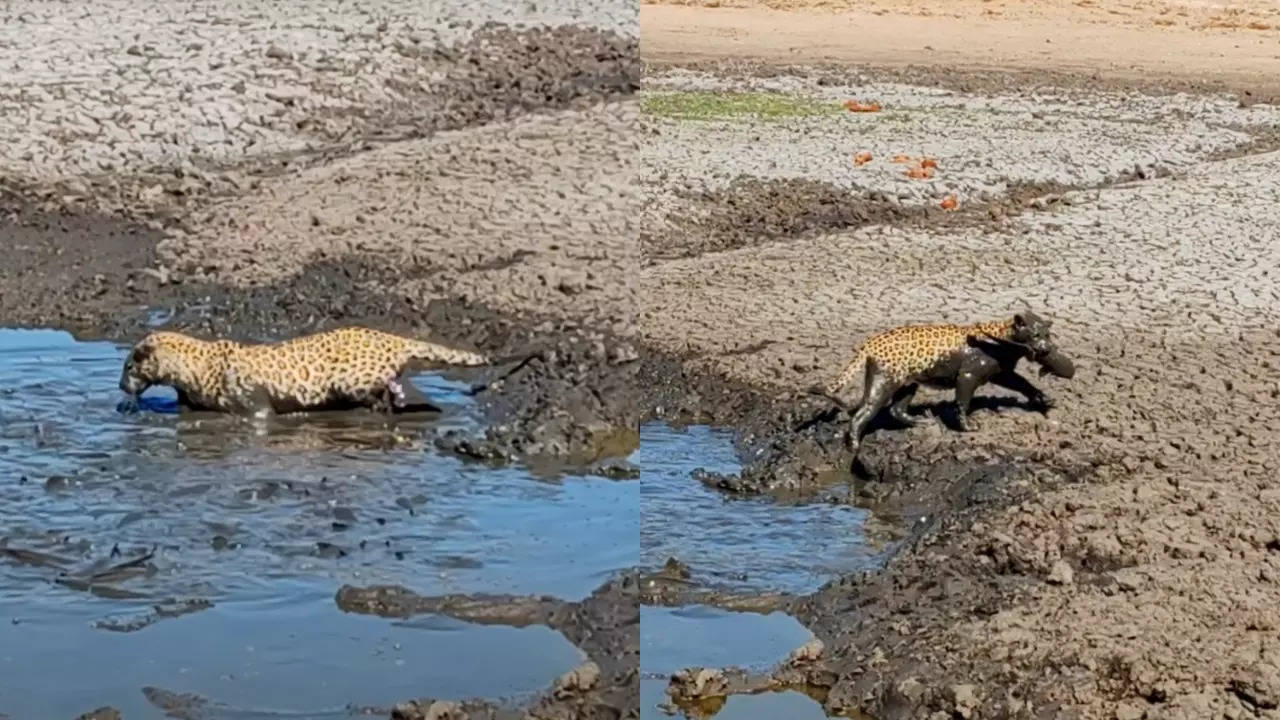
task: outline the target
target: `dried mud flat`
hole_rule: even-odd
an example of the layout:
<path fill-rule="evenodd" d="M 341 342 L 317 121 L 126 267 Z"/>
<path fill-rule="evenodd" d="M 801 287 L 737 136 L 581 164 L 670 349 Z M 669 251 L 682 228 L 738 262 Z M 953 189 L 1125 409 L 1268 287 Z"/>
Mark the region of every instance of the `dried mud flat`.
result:
<path fill-rule="evenodd" d="M 645 382 L 661 388 L 659 408 L 667 416 L 739 426 L 746 469 L 741 475 L 701 477 L 729 493 L 771 493 L 862 505 L 917 521 L 908 539 L 882 572 L 836 579 L 810 596 L 728 594 L 655 575 L 642 582 L 644 603 L 712 603 L 731 609 L 791 612 L 819 638 L 765 676 L 695 668 L 673 679 L 671 691 L 686 698 L 803 685 L 817 687 L 829 713 L 864 711 L 877 718 L 966 717 L 1188 718 L 1272 716 L 1280 671 L 1275 664 L 1277 583 L 1273 432 L 1280 393 L 1278 234 L 1268 219 L 1280 194 L 1274 136 L 1280 108 L 1214 95 L 1163 95 L 1150 89 L 1018 87 L 1006 77 L 967 93 L 942 84 L 907 85 L 898 74 L 725 63 L 712 72 L 656 69 L 646 80 L 644 249 L 642 337 L 672 360 L 643 372 Z M 873 433 L 863 445 L 866 470 L 847 493 L 833 482 L 848 466 L 837 423 L 800 390 L 837 372 L 857 342 L 875 330 L 912 321 L 970 321 L 1007 315 L 1026 305 L 1055 320 L 1054 333 L 1079 370 L 1073 380 L 1035 379 L 1058 403 L 1047 415 L 1027 411 L 1022 399 L 986 386 L 977 433 L 960 434 L 944 427 L 946 394 L 922 393 L 915 409 L 932 421 L 912 430 Z M 933 179 L 907 179 L 897 153 L 938 160 Z M 882 102 L 880 113 L 849 113 L 839 106 L 844 99 Z M 953 213 L 938 207 L 948 194 L 959 200 Z"/>
<path fill-rule="evenodd" d="M 8 3 L 0 27 L 0 129 L 8 140 L 0 170 L 0 223 L 9 256 L 0 274 L 0 325 L 61 327 L 85 337 L 129 340 L 156 324 L 211 335 L 257 338 L 281 337 L 354 322 L 402 330 L 500 354 L 533 346 L 548 350 L 543 360 L 480 396 L 497 422 L 482 437 L 448 436 L 440 444 L 463 455 L 499 460 L 545 456 L 558 463 L 588 464 L 633 447 L 642 402 L 631 389 L 638 351 L 619 334 L 634 297 L 636 206 L 627 158 L 635 154 L 634 99 L 640 72 L 633 4 L 552 0 L 514 10 L 508 3 L 189 3 Z M 403 705 L 396 717 L 489 717 L 537 711 L 539 717 L 635 717 L 635 679 L 624 659 L 638 651 L 638 616 L 624 576 L 606 583 L 592 599 L 556 610 L 552 625 L 587 652 L 593 662 L 520 712 L 482 702 Z M 217 703 L 150 688 L 152 703 L 183 717 L 219 716 Z"/>

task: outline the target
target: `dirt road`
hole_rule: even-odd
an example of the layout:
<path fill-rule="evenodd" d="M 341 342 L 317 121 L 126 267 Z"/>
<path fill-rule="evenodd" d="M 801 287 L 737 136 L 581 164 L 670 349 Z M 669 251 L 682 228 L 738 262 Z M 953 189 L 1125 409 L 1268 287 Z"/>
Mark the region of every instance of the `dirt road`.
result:
<path fill-rule="evenodd" d="M 642 327 L 646 342 L 682 359 L 669 401 L 690 413 L 750 429 L 744 445 L 757 465 L 721 486 L 740 492 L 796 491 L 833 501 L 829 472 L 847 466 L 836 424 L 822 422 L 796 433 L 791 424 L 815 411 L 795 393 L 836 373 L 856 343 L 876 329 L 907 322 L 987 320 L 1028 305 L 1052 318 L 1063 348 L 1078 361 L 1074 380 L 1035 380 L 1059 402 L 1047 416 L 1023 410 L 1019 399 L 994 388 L 977 433 L 959 435 L 934 416 L 947 394 L 921 396 L 922 428 L 870 435 L 863 456 L 873 475 L 847 501 L 921 512 L 928 520 L 883 573 L 840 579 L 804 598 L 725 599 L 726 606 L 791 609 L 825 645 L 753 686 L 803 681 L 824 687 L 829 711 L 864 710 L 879 718 L 962 717 L 1191 718 L 1269 716 L 1275 712 L 1277 615 L 1274 428 L 1280 394 L 1280 245 L 1270 214 L 1280 195 L 1275 135 L 1280 109 L 1252 101 L 1270 91 L 1280 64 L 1267 10 L 1237 10 L 1238 27 L 1196 29 L 1189 13 L 1170 27 L 1141 18 L 1152 6 L 1127 6 L 1116 24 L 1090 4 L 1024 4 L 962 3 L 926 4 L 779 12 L 771 9 L 646 6 L 640 12 L 646 61 L 647 186 Z M 930 180 L 911 180 L 892 157 L 935 157 L 939 172 Z M 1238 95 L 1168 95 L 1161 88 L 1237 88 Z M 848 113 L 840 105 L 850 98 L 883 103 L 879 113 Z M 955 213 L 938 207 L 949 194 L 959 199 Z"/>

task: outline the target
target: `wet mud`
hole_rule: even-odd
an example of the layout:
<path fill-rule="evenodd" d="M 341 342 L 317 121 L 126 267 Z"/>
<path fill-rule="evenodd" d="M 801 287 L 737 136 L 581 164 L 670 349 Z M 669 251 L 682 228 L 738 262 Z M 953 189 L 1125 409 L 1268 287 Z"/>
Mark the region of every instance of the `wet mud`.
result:
<path fill-rule="evenodd" d="M 1010 222 L 1021 213 L 1053 210 L 1068 192 L 1097 189 L 1100 185 L 1070 185 L 1058 182 L 1028 182 L 1004 179 L 1005 191 L 990 199 L 976 202 L 968 201 L 953 211 L 936 205 L 905 204 L 883 192 L 855 193 L 831 183 L 803 178 L 769 180 L 746 176 L 733 179 L 725 189 L 675 193 L 681 204 L 666 217 L 663 231 L 641 233 L 642 245 L 650 262 L 692 257 L 773 242 L 817 237 L 829 233 L 882 225 L 952 232 L 968 228 L 994 231 L 1010 227 Z M 1168 170 L 1137 170 L 1122 174 L 1106 185 L 1170 175 Z M 1260 139 L 1256 148 L 1270 147 L 1268 139 Z"/>

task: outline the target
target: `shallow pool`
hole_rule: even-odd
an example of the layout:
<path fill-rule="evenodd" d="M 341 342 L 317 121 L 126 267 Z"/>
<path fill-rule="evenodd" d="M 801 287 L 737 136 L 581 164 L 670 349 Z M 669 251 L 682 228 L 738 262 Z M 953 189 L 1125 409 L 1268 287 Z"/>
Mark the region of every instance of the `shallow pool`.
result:
<path fill-rule="evenodd" d="M 520 699 L 545 689 L 554 677 L 581 662 L 581 653 L 557 633 L 543 628 L 480 627 L 438 617 L 401 622 L 344 614 L 332 600 L 340 585 L 401 584 L 423 594 L 470 592 L 548 594 L 571 600 L 583 598 L 610 576 L 635 564 L 639 525 L 639 483 L 591 477 L 537 478 L 519 467 L 490 467 L 439 454 L 430 441 L 436 429 L 476 423 L 460 384 L 430 374 L 413 379 L 445 412 L 388 418 L 370 413 L 319 414 L 309 418 L 250 421 L 215 414 L 117 413 L 118 377 L 126 349 L 107 342 L 78 342 L 63 332 L 0 330 L 0 641 L 0 713 L 16 718 L 71 717 L 101 705 L 113 705 L 130 718 L 163 717 L 141 695 L 144 685 L 201 694 L 230 707 L 322 717 L 353 704 L 387 705 L 423 695 Z"/>

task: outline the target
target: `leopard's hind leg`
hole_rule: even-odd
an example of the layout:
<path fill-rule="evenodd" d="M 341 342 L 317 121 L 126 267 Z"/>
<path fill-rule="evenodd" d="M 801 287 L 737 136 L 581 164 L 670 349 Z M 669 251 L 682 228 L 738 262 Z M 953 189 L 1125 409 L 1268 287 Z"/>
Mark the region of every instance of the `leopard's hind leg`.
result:
<path fill-rule="evenodd" d="M 913 427 L 922 423 L 924 419 L 913 417 L 907 413 L 909 405 L 919 387 L 918 383 L 912 383 L 902 387 L 896 394 L 894 399 L 888 410 L 890 416 L 899 424 L 909 427 Z"/>
<path fill-rule="evenodd" d="M 900 382 L 896 381 L 883 371 L 873 359 L 866 362 L 865 375 L 865 389 L 862 403 L 851 419 L 846 442 L 856 459 L 860 449 L 861 440 L 867 426 L 876 415 L 887 406 L 901 387 Z"/>

